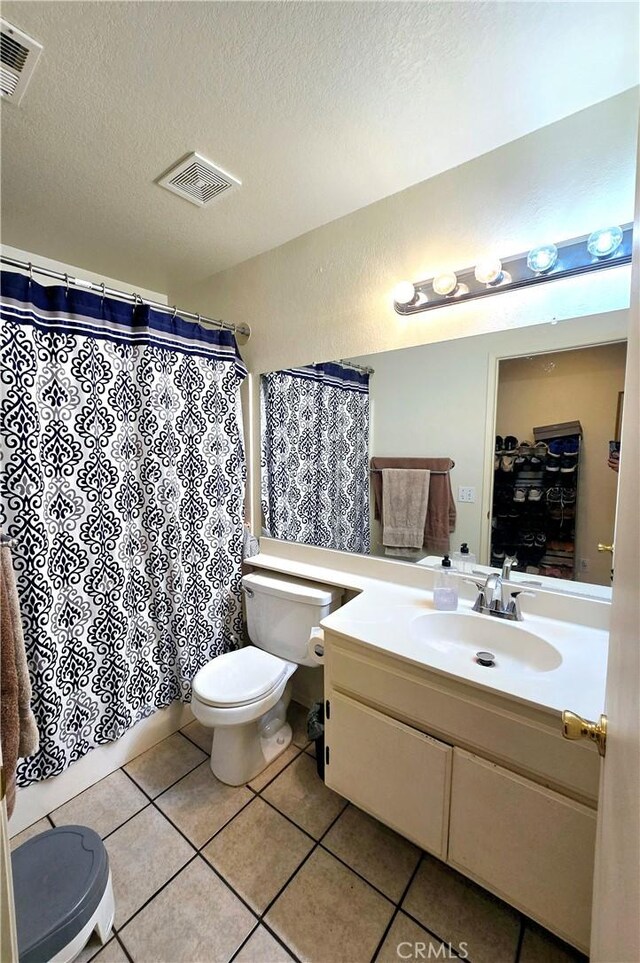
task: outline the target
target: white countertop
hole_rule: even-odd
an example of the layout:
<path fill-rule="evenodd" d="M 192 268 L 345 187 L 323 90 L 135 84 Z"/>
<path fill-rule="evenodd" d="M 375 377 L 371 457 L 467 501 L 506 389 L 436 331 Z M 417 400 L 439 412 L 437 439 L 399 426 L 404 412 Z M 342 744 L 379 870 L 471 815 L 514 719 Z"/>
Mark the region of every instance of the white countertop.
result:
<path fill-rule="evenodd" d="M 357 641 L 375 650 L 389 654 L 443 676 L 494 692 L 513 700 L 557 713 L 567 708 L 589 719 L 597 719 L 604 708 L 608 644 L 608 631 L 529 614 L 520 622 L 505 622 L 494 617 L 472 612 L 472 601 L 460 600 L 458 610 L 461 618 L 468 618 L 484 637 L 478 644 L 478 649 L 494 649 L 484 633 L 496 635 L 507 626 L 512 634 L 508 639 L 514 650 L 514 659 L 496 657 L 495 665 L 489 668 L 478 664 L 471 649 L 465 653 L 453 652 L 446 645 L 434 647 L 416 636 L 412 623 L 419 617 L 438 615 L 431 593 L 390 585 L 378 584 L 373 592 L 366 590 L 322 621 L 322 627 L 340 636 Z M 518 662 L 518 635 L 522 633 L 531 633 L 549 644 L 557 655 L 558 665 L 543 672 Z"/>
<path fill-rule="evenodd" d="M 589 719 L 597 720 L 604 707 L 609 632 L 604 628 L 571 621 L 567 616 L 567 603 L 562 603 L 561 618 L 540 613 L 548 599 L 523 601 L 523 622 L 507 622 L 473 612 L 471 598 L 460 598 L 458 610 L 462 617 L 489 623 L 477 628 L 485 640 L 495 621 L 501 624 L 495 635 L 508 624 L 516 646 L 518 633 L 531 633 L 554 647 L 558 664 L 544 672 L 518 662 L 517 651 L 514 647 L 514 659 L 497 659 L 494 667 L 479 666 L 473 657 L 451 657 L 451 653 L 428 644 L 416 636 L 414 619 L 436 613 L 430 588 L 404 585 L 343 570 L 264 553 L 245 560 L 247 564 L 345 588 L 356 596 L 322 621 L 322 627 L 380 652 L 386 653 L 445 677 L 557 714 L 568 708 Z M 551 600 L 554 615 L 559 595 Z M 526 611 L 535 606 L 538 612 Z"/>

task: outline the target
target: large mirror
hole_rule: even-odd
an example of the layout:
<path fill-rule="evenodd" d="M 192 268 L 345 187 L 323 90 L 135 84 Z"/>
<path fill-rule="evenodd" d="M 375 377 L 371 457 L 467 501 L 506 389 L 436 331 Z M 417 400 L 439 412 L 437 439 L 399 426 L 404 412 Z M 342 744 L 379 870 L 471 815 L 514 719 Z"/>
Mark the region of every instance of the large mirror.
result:
<path fill-rule="evenodd" d="M 597 549 L 612 544 L 617 490 L 615 460 L 609 465 L 609 444 L 618 441 L 626 352 L 626 312 L 620 311 L 552 324 L 537 325 L 268 373 L 261 376 L 261 404 L 263 533 L 276 538 L 430 565 L 436 557 L 468 545 L 472 567 L 500 567 L 506 555 L 517 555 L 520 570 L 580 593 L 604 595 L 594 588 L 611 586 L 611 554 Z"/>

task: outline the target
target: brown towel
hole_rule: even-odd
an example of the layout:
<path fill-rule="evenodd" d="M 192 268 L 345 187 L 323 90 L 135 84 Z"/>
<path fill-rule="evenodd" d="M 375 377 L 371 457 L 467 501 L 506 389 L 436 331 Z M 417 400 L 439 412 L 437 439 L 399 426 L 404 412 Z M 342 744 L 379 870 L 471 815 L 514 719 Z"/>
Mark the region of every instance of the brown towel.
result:
<path fill-rule="evenodd" d="M 31 689 L 14 571 L 9 546 L 5 544 L 0 549 L 0 648 L 1 673 L 0 737 L 2 746 L 3 765 L 5 769 L 7 782 L 7 808 L 9 817 L 13 810 L 15 799 L 15 780 L 17 759 L 31 755 L 37 751 L 39 743 L 38 730 L 31 707 Z"/>
<path fill-rule="evenodd" d="M 430 472 L 421 470 L 384 469 L 382 490 L 384 522 L 382 542 L 386 549 L 420 549 L 423 543 L 428 502 Z"/>
<path fill-rule="evenodd" d="M 450 534 L 455 530 L 456 518 L 456 509 L 452 491 L 449 470 L 452 463 L 450 458 L 396 458 L 374 457 L 371 461 L 371 467 L 375 469 L 391 468 L 408 469 L 422 469 L 431 471 L 429 490 L 429 496 L 425 529 L 425 547 L 427 552 L 440 555 L 450 552 Z M 383 522 L 382 513 L 382 474 L 380 470 L 371 475 L 375 504 L 375 518 Z M 437 472 L 446 472 L 446 474 L 434 474 Z"/>

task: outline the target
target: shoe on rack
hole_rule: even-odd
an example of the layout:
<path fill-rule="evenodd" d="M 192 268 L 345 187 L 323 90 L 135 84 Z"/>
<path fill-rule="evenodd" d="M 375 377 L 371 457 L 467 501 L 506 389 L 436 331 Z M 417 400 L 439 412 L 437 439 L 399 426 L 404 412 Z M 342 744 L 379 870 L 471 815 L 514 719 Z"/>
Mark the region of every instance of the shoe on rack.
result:
<path fill-rule="evenodd" d="M 577 466 L 577 459 L 570 455 L 563 455 L 560 460 L 560 472 L 563 474 L 572 474 L 576 472 Z"/>
<path fill-rule="evenodd" d="M 543 495 L 543 489 L 538 487 L 533 487 L 529 489 L 528 496 L 528 501 L 533 502 L 541 502 Z"/>
<path fill-rule="evenodd" d="M 548 452 L 548 445 L 544 442 L 541 441 L 536 443 L 534 447 L 534 455 L 542 460 L 546 459 Z"/>
<path fill-rule="evenodd" d="M 559 459 L 564 452 L 564 439 L 558 438 L 549 442 L 548 447 L 548 457 L 551 459 Z"/>
<path fill-rule="evenodd" d="M 518 439 L 514 436 L 509 435 L 504 437 L 504 446 L 503 451 L 508 452 L 515 452 L 518 447 Z"/>
<path fill-rule="evenodd" d="M 560 487 L 556 485 L 548 489 L 546 493 L 546 499 L 549 504 L 556 505 L 561 505 L 563 500 L 563 491 Z"/>
<path fill-rule="evenodd" d="M 496 435 L 495 440 L 495 454 L 502 454 L 504 449 L 504 441 L 501 435 Z"/>
<path fill-rule="evenodd" d="M 515 487 L 513 495 L 513 501 L 516 503 L 523 503 L 526 501 L 527 491 L 525 488 L 519 487 Z"/>
<path fill-rule="evenodd" d="M 579 451 L 579 436 L 571 436 L 568 438 L 563 439 L 563 455 L 577 458 Z"/>

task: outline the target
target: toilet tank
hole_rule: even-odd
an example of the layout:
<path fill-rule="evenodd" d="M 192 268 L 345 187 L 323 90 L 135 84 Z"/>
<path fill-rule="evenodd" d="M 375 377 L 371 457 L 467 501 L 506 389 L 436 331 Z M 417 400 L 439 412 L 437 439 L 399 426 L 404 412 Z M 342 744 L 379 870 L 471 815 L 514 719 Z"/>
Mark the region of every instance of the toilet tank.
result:
<path fill-rule="evenodd" d="M 254 645 L 291 662 L 306 665 L 318 665 L 307 653 L 307 645 L 312 628 L 320 625 L 320 621 L 341 605 L 343 590 L 336 587 L 295 578 L 291 576 L 268 572 L 253 572 L 243 577 L 242 582 L 245 599 L 249 638 Z"/>

